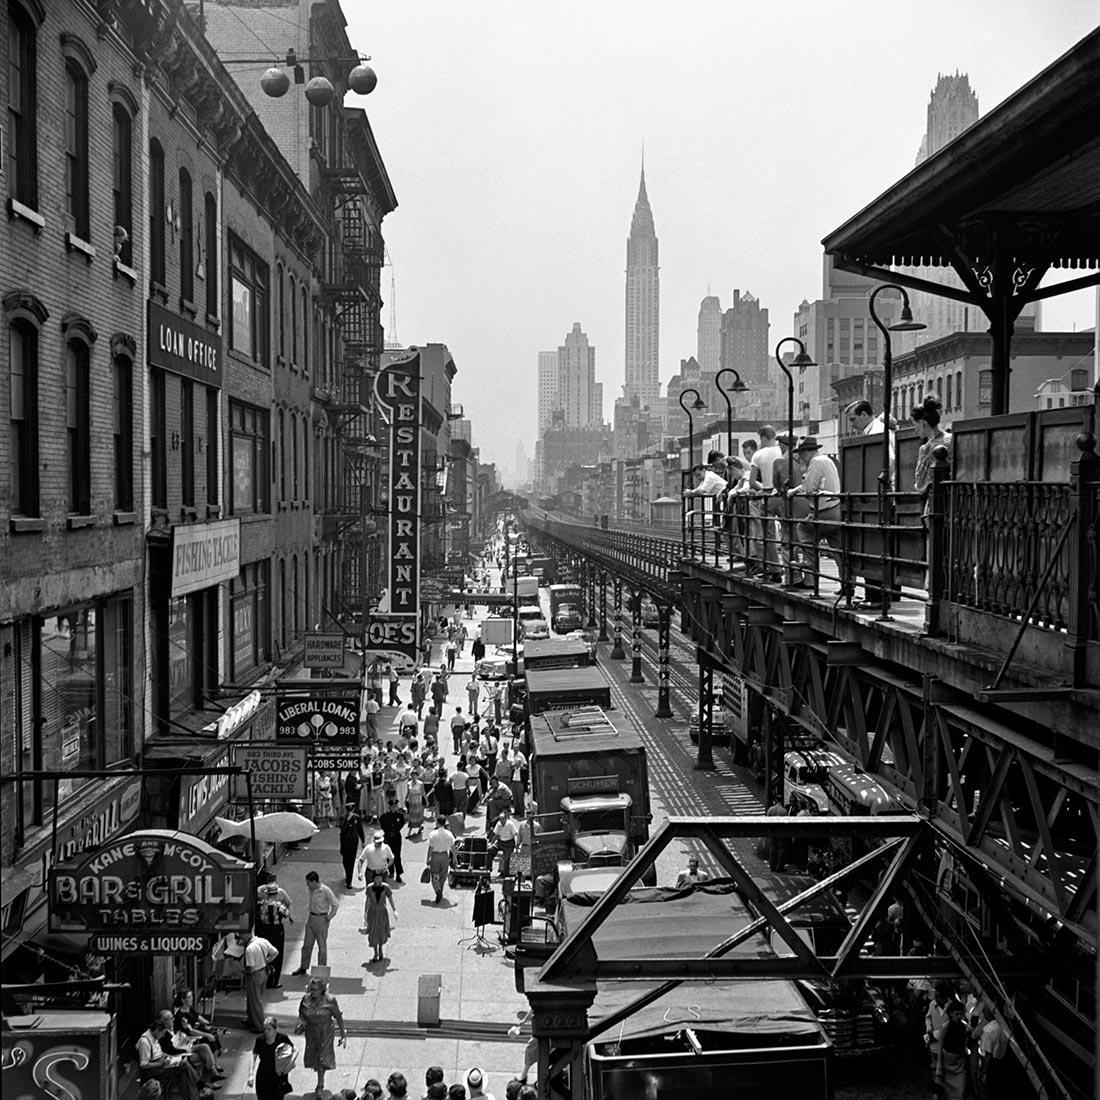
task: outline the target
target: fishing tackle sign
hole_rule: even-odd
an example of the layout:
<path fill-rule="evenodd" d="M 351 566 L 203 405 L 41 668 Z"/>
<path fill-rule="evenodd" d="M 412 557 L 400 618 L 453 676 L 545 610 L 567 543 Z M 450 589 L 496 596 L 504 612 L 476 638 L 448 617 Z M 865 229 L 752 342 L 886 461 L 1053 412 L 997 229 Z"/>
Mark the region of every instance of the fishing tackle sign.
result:
<path fill-rule="evenodd" d="M 420 534 L 421 518 L 421 364 L 419 351 L 412 349 L 409 355 L 391 363 L 376 376 L 375 395 L 390 417 L 389 521 L 388 613 L 372 616 L 366 628 L 365 647 L 369 652 L 390 652 L 415 661 L 418 650 Z"/>

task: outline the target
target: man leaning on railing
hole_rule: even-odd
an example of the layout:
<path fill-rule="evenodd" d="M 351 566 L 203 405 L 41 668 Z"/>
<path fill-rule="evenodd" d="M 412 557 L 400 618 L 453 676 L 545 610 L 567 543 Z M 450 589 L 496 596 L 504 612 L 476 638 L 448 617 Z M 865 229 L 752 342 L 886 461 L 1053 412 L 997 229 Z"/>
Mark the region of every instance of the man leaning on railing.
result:
<path fill-rule="evenodd" d="M 690 509 L 686 514 L 687 529 L 689 536 L 693 529 L 695 518 L 713 511 L 717 498 L 727 490 L 725 457 L 721 451 L 713 450 L 708 453 L 706 468 L 694 468 L 693 473 L 703 471 L 702 481 L 693 489 L 685 489 L 683 493 L 684 498 L 704 497 L 700 507 Z"/>
<path fill-rule="evenodd" d="M 795 452 L 806 464 L 801 484 L 788 489 L 787 494 L 792 500 L 793 514 L 797 521 L 795 559 L 791 563 L 791 584 L 795 587 L 812 588 L 813 584 L 798 567 L 797 562 L 800 557 L 807 573 L 811 576 L 819 574 L 817 551 L 818 542 L 824 540 L 835 549 L 840 550 L 839 502 L 840 480 L 836 465 L 830 457 L 822 453 L 816 437 L 808 436 L 795 447 Z"/>

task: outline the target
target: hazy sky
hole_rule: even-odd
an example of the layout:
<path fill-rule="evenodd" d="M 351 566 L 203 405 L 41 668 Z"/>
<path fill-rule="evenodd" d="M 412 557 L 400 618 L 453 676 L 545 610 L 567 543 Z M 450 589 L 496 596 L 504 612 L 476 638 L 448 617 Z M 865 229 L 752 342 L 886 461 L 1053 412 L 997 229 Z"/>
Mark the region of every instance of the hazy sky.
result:
<path fill-rule="evenodd" d="M 867 0 L 723 0 L 550 2 L 546 0 L 342 0 L 352 44 L 371 57 L 380 82 L 365 105 L 400 204 L 383 225 L 396 276 L 397 334 L 403 343 L 447 343 L 458 366 L 454 395 L 470 417 L 482 456 L 510 471 L 519 440 L 534 454 L 537 353 L 557 347 L 577 320 L 596 347 L 596 377 L 603 381 L 607 419 L 624 378 L 625 249 L 644 140 L 647 186 L 660 244 L 660 354 L 662 382 L 696 349 L 696 312 L 709 287 L 727 308 L 734 287 L 753 292 L 770 312 L 772 344 L 789 334 L 796 306 L 821 295 L 821 239 L 913 167 L 937 73 L 967 71 L 983 115 L 1097 26 L 1097 0 L 930 0 L 898 6 Z M 1084 293 L 1044 304 L 1044 328 L 1092 326 L 1094 296 Z M 385 323 L 389 324 L 389 269 L 384 273 Z"/>

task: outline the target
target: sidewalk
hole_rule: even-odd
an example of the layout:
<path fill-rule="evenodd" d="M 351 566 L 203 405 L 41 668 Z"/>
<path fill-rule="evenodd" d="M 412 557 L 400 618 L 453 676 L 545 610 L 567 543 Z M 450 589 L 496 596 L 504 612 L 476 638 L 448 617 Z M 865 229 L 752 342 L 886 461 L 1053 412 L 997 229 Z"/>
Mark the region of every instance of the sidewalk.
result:
<path fill-rule="evenodd" d="M 290 894 L 295 923 L 287 925 L 282 988 L 266 991 L 266 1011 L 277 1018 L 281 1029 L 291 1034 L 309 977 L 289 974 L 298 967 L 308 905 L 305 872 L 315 869 L 341 902 L 328 940 L 329 990 L 339 1001 L 349 1036 L 346 1048 L 336 1047 L 337 1067 L 326 1075 L 326 1096 L 346 1087 L 359 1088 L 372 1076 L 383 1084 L 395 1069 L 407 1076 L 410 1098 L 423 1095 L 424 1070 L 431 1065 L 442 1066 L 447 1084 L 463 1080 L 468 1068 L 477 1065 L 488 1075 L 486 1090 L 502 1096 L 506 1082 L 521 1071 L 529 1027 L 517 1038 L 506 1033 L 526 1015 L 527 1000 L 515 990 L 513 969 L 497 942 L 498 925 L 485 930 L 494 951 L 457 942 L 472 935 L 473 889 L 446 889 L 444 905 L 434 906 L 432 886 L 418 882 L 426 860 L 426 839 L 403 842 L 404 884 L 392 884 L 398 915 L 382 964 L 367 965 L 371 952 L 361 928 L 364 897 L 361 879 L 351 891 L 346 890 L 338 848 L 338 829 L 324 829 L 308 844 L 284 857 L 275 868 L 280 885 Z M 222 1065 L 230 1072 L 219 1098 L 252 1096 L 245 1088 L 254 1036 L 239 1029 L 245 1010 L 243 992 L 218 996 L 216 1022 L 229 1029 Z M 428 1029 L 417 1026 L 418 978 L 428 972 L 442 975 L 441 1028 Z M 452 675 L 450 695 L 444 707 L 444 726 L 460 704 L 466 712 L 465 680 L 474 668 L 468 641 Z M 314 1073 L 301 1067 L 304 1040 L 298 1036 L 299 1066 L 291 1075 L 292 1097 L 313 1096 Z M 379 727 L 384 737 L 400 708 L 383 707 Z M 483 811 L 469 817 L 467 833 L 484 829 Z M 404 704 L 408 702 L 410 677 L 403 677 L 399 694 Z M 440 666 L 438 642 L 433 651 L 434 667 Z M 494 883 L 494 902 L 500 901 L 500 883 Z M 450 746 L 450 736 L 440 739 L 444 749 Z"/>

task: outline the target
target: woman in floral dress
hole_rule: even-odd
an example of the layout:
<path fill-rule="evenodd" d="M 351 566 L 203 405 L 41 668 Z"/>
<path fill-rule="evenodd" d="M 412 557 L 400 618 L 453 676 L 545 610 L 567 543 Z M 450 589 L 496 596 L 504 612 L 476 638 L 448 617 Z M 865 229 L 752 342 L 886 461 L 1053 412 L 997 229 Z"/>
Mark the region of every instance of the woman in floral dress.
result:
<path fill-rule="evenodd" d="M 376 872 L 372 883 L 367 886 L 364 913 L 364 926 L 368 935 L 368 940 L 374 952 L 370 961 L 375 962 L 382 961 L 382 949 L 390 937 L 391 927 L 387 903 L 396 919 L 396 911 L 391 888 L 385 881 L 384 872 Z"/>
<path fill-rule="evenodd" d="M 422 835 L 424 818 L 425 803 L 424 786 L 418 775 L 414 775 L 409 782 L 406 803 L 406 811 L 409 830 L 407 835 L 411 838 L 414 834 L 418 836 Z"/>
<path fill-rule="evenodd" d="M 296 1032 L 305 1034 L 305 1048 L 303 1064 L 305 1068 L 315 1070 L 317 1074 L 316 1097 L 320 1100 L 324 1091 L 324 1078 L 327 1071 L 335 1068 L 334 1033 L 337 1024 L 340 1032 L 339 1045 L 346 1046 L 346 1030 L 340 1009 L 336 999 L 327 993 L 327 981 L 313 977 L 309 982 L 307 992 L 300 1002 Z"/>

